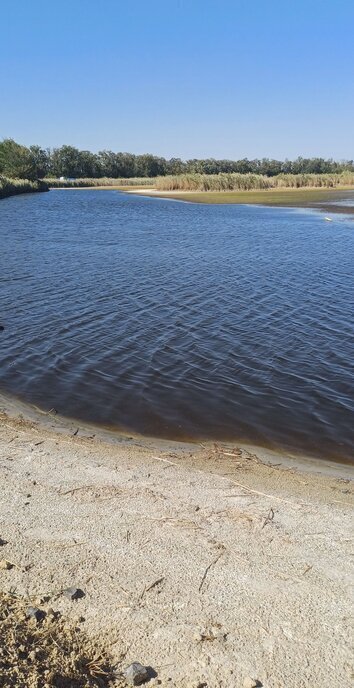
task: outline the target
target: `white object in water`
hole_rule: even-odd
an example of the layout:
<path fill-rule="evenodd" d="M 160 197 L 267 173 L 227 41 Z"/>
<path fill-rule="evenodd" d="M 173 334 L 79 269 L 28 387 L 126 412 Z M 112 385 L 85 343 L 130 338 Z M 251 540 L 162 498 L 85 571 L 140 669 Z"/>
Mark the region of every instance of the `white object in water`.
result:
<path fill-rule="evenodd" d="M 331 218 L 327 217 L 323 218 L 325 219 L 325 221 L 331 222 L 334 220 Z"/>

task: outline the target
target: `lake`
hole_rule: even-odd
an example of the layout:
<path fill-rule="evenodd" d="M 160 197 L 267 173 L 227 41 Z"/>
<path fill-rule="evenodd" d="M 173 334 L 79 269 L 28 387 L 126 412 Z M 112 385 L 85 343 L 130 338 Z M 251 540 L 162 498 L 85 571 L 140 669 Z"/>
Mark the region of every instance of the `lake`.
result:
<path fill-rule="evenodd" d="M 190 204 L 105 190 L 53 190 L 48 193 L 19 196 L 0 201 L 0 322 L 5 328 L 0 333 L 0 388 L 45 410 L 56 408 L 60 414 L 131 432 L 176 439 L 210 438 L 248 442 L 340 460 L 351 460 L 354 442 L 353 399 L 354 286 L 353 282 L 354 222 L 348 215 L 333 215 L 333 222 L 327 222 L 319 211 L 251 206 Z"/>

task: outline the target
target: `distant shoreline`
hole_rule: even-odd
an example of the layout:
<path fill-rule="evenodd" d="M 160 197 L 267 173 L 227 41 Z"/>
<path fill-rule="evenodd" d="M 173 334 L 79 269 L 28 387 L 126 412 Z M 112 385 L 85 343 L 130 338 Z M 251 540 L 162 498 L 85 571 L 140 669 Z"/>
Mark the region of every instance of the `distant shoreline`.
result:
<path fill-rule="evenodd" d="M 268 189 L 244 191 L 183 191 L 179 190 L 171 191 L 159 190 L 153 187 L 148 187 L 114 185 L 110 186 L 57 187 L 53 190 L 87 191 L 92 190 L 120 191 L 126 193 L 193 203 L 210 204 L 244 204 L 285 207 L 310 208 L 333 213 L 354 214 L 354 206 L 349 206 L 332 204 L 333 200 L 342 201 L 348 199 L 348 193 L 354 199 L 354 186 L 331 189 L 304 187 L 297 189 Z"/>

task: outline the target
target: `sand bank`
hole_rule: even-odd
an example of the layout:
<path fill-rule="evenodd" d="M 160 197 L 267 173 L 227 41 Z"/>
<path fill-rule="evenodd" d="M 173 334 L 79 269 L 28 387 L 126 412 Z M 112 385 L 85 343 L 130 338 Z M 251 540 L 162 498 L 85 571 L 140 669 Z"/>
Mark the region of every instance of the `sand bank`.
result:
<path fill-rule="evenodd" d="M 5 543 L 0 548 L 0 557 L 16 564 L 11 570 L 0 570 L 0 591 L 14 589 L 23 596 L 49 595 L 48 604 L 74 621 L 83 616 L 82 628 L 93 638 L 103 638 L 119 667 L 136 660 L 153 667 L 159 675 L 149 684 L 176 687 L 239 688 L 247 676 L 254 676 L 267 688 L 339 688 L 349 684 L 349 551 L 352 534 L 350 520 L 352 497 L 349 466 L 304 461 L 305 470 L 293 459 L 234 445 L 189 445 L 115 436 L 50 416 L 36 417 L 36 412 L 19 417 L 19 405 L 2 402 L 0 421 L 0 536 Z M 86 595 L 75 603 L 57 594 L 73 585 L 82 589 Z"/>
<path fill-rule="evenodd" d="M 306 188 L 292 189 L 283 188 L 278 189 L 239 191 L 189 191 L 177 190 L 169 191 L 146 188 L 128 188 L 119 190 L 129 193 L 194 203 L 215 204 L 235 204 L 262 205 L 279 207 L 310 208 L 320 211 L 346 215 L 354 213 L 354 205 L 341 205 L 342 200 L 353 199 L 353 188 L 331 189 Z"/>

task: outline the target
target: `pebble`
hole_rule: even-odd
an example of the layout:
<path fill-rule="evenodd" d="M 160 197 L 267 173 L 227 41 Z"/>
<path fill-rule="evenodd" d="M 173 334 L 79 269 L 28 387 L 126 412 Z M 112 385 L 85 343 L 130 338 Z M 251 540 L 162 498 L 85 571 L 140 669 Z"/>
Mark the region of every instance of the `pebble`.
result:
<path fill-rule="evenodd" d="M 60 612 L 58 611 L 54 611 L 54 609 L 53 608 L 49 608 L 47 613 L 48 617 L 49 617 L 53 620 L 55 620 L 59 618 L 60 616 Z"/>
<path fill-rule="evenodd" d="M 27 618 L 33 618 L 38 622 L 42 621 L 45 618 L 46 614 L 45 612 L 37 607 L 29 606 L 26 611 L 26 614 Z"/>
<path fill-rule="evenodd" d="M 74 587 L 70 587 L 68 588 L 63 590 L 62 594 L 69 599 L 73 600 L 77 600 L 85 596 L 85 593 L 79 588 Z"/>
<path fill-rule="evenodd" d="M 130 685 L 136 686 L 140 685 L 150 678 L 150 674 L 148 668 L 144 666 L 138 662 L 134 662 L 128 666 L 123 672 L 124 675 L 127 681 Z"/>
<path fill-rule="evenodd" d="M 246 677 L 244 680 L 243 684 L 243 688 L 256 688 L 261 687 L 262 684 L 258 680 L 251 677 Z"/>

